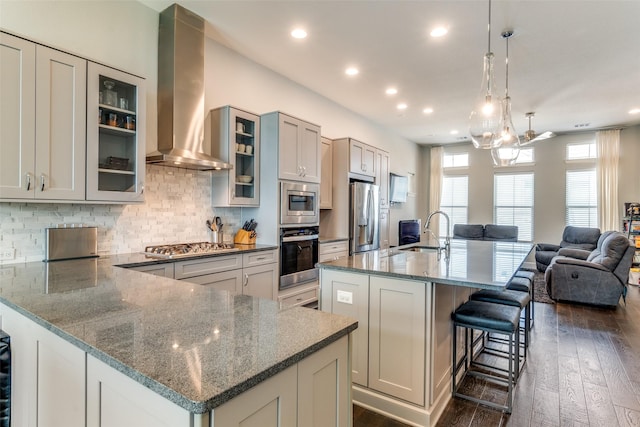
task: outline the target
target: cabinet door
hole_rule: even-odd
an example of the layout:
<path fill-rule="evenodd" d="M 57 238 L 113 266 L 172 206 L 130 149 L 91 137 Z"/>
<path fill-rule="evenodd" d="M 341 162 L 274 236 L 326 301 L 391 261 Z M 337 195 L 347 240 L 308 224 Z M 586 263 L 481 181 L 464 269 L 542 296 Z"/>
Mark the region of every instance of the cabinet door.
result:
<path fill-rule="evenodd" d="M 87 79 L 87 165 L 86 169 L 87 179 L 87 200 L 102 201 L 144 202 L 145 154 L 146 100 L 145 81 L 141 78 L 107 67 L 89 61 Z M 102 102 L 99 100 L 102 92 Z"/>
<path fill-rule="evenodd" d="M 36 49 L 36 151 L 35 164 L 36 184 L 35 197 L 40 199 L 85 200 L 86 119 L 86 60 L 38 45 Z"/>
<path fill-rule="evenodd" d="M 42 426 L 53 427 L 85 427 L 85 352 L 7 307 L 2 306 L 3 329 L 11 336 L 12 354 L 12 425 L 30 427 Z"/>
<path fill-rule="evenodd" d="M 321 269 L 321 309 L 330 313 L 343 315 L 354 318 L 358 321 L 358 328 L 352 332 L 352 378 L 353 382 L 364 386 L 368 386 L 369 316 L 369 275 L 342 272 L 331 270 Z"/>
<path fill-rule="evenodd" d="M 35 159 L 35 62 L 36 48 L 34 43 L 0 32 L 0 193 L 0 198 L 33 198 L 35 193 L 34 163 Z"/>
<path fill-rule="evenodd" d="M 230 204 L 242 206 L 259 206 L 260 164 L 260 121 L 258 116 L 231 108 L 229 126 L 233 126 L 231 132 L 234 136 L 231 143 L 230 151 L 235 154 L 231 156 L 234 169 L 229 172 L 232 185 Z"/>
<path fill-rule="evenodd" d="M 242 293 L 246 295 L 273 300 L 277 300 L 278 279 L 277 264 L 267 264 L 243 269 L 244 280 Z"/>
<path fill-rule="evenodd" d="M 307 182 L 320 183 L 321 179 L 321 165 L 320 161 L 321 151 L 321 144 L 320 129 L 318 126 L 305 122 L 301 122 L 298 150 L 298 157 L 302 175 L 300 180 Z"/>
<path fill-rule="evenodd" d="M 380 249 L 389 249 L 390 245 L 390 240 L 389 242 L 390 234 L 390 227 L 389 216 L 390 214 L 389 209 L 381 209 L 380 211 L 379 234 L 380 232 Z"/>
<path fill-rule="evenodd" d="M 300 425 L 308 425 L 303 423 L 297 424 L 297 365 L 294 365 L 261 383 L 214 409 L 213 414 L 213 426 L 236 427 L 284 427 Z"/>
<path fill-rule="evenodd" d="M 371 276 L 370 281 L 369 368 L 369 388 L 376 390 L 422 406 L 425 404 L 425 374 L 426 364 L 425 353 L 426 313 L 425 284 L 411 281 Z"/>
<path fill-rule="evenodd" d="M 332 204 L 332 149 L 331 140 L 322 137 L 321 144 L 321 165 L 320 198 L 320 209 L 332 209 Z"/>
<path fill-rule="evenodd" d="M 350 172 L 374 177 L 376 172 L 375 163 L 376 165 L 376 150 L 375 148 L 356 140 L 350 139 Z"/>
<path fill-rule="evenodd" d="M 214 289 L 227 291 L 235 295 L 242 294 L 242 288 L 243 278 L 242 269 L 235 270 L 227 271 L 221 273 L 209 274 L 201 276 L 191 277 L 187 279 L 183 279 L 183 281 L 210 287 L 214 288 Z"/>
<path fill-rule="evenodd" d="M 294 118 L 281 114 L 279 116 L 279 126 L 278 130 L 279 136 L 279 144 L 278 151 L 279 161 L 278 165 L 279 175 L 279 179 L 295 180 L 296 181 L 300 179 L 301 170 L 298 161 L 298 141 L 299 137 L 300 121 Z"/>
<path fill-rule="evenodd" d="M 129 269 L 133 270 L 146 273 L 151 274 L 162 277 L 174 278 L 174 263 L 163 263 L 161 264 L 155 264 L 136 267 L 132 267 Z"/>
<path fill-rule="evenodd" d="M 107 365 L 91 356 L 87 356 L 87 427 L 121 427 L 125 426 L 148 427 L 188 427 L 193 425 L 191 421 L 192 415 L 187 411 Z"/>
<path fill-rule="evenodd" d="M 390 205 L 389 200 L 389 172 L 390 162 L 389 153 L 381 150 L 376 150 L 376 178 L 375 183 L 380 186 L 380 208 L 389 208 Z"/>
<path fill-rule="evenodd" d="M 298 365 L 298 426 L 332 426 L 340 427 L 352 426 L 352 411 L 351 400 L 346 394 L 350 388 L 348 365 L 349 358 L 348 349 L 348 337 L 346 336 L 321 350 L 300 361 Z"/>

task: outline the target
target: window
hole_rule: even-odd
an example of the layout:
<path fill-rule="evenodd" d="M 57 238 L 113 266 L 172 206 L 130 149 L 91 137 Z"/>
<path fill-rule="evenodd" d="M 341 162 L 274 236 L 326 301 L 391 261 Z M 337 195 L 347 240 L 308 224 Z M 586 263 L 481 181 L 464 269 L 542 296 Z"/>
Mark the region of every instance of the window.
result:
<path fill-rule="evenodd" d="M 597 196 L 596 173 L 596 169 L 590 169 L 586 170 L 570 170 L 566 172 L 566 225 L 585 227 L 597 227 Z"/>
<path fill-rule="evenodd" d="M 532 241 L 533 229 L 534 177 L 534 173 L 522 173 L 518 174 L 494 174 L 494 223 L 500 225 L 514 225 L 518 227 L 518 239 L 524 241 Z"/>
<path fill-rule="evenodd" d="M 528 148 L 521 148 L 518 156 L 515 163 L 518 164 L 527 164 L 534 163 L 534 150 L 533 146 Z"/>
<path fill-rule="evenodd" d="M 579 143 L 567 144 L 566 149 L 566 160 L 579 160 L 596 159 L 596 155 L 597 151 L 595 142 L 585 142 Z"/>
<path fill-rule="evenodd" d="M 466 224 L 468 220 L 468 176 L 443 176 L 440 209 L 449 216 L 451 229 L 455 223 Z M 447 233 L 445 220 L 439 220 L 439 235 L 444 237 Z M 450 235 L 453 230 L 449 230 Z"/>
<path fill-rule="evenodd" d="M 468 153 L 445 153 L 443 156 L 443 165 L 442 163 L 443 168 L 464 167 L 469 167 L 469 157 Z"/>

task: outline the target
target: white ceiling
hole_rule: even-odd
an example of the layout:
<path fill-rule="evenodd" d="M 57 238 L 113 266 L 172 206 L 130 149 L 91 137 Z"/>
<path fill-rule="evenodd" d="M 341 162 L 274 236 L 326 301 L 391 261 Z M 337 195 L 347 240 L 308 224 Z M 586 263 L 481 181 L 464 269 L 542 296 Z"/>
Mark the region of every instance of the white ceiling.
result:
<path fill-rule="evenodd" d="M 484 54 L 487 50 L 488 1 L 473 0 L 419 1 L 351 1 L 307 0 L 292 1 L 246 0 L 222 1 L 180 0 L 179 4 L 206 19 L 210 25 L 207 29 L 208 36 L 263 65 L 414 142 L 432 144 L 458 142 L 468 137 L 468 119 L 473 103 L 479 92 Z M 640 114 L 630 115 L 631 108 L 640 108 L 640 0 L 619 1 L 615 0 L 584 1 L 570 0 L 493 0 L 492 5 L 491 48 L 496 57 L 496 79 L 500 94 L 504 94 L 506 45 L 500 34 L 504 29 L 513 29 L 514 35 L 509 42 L 509 91 L 515 128 L 521 135 L 529 127 L 525 112 L 536 112 L 532 124 L 535 132 L 553 131 L 557 133 L 640 124 Z M 293 40 L 288 33 L 296 26 L 303 26 L 309 34 L 305 40 Z M 168 0 L 141 0 L 159 12 L 175 1 Z M 441 38 L 430 38 L 429 31 L 437 25 L 448 26 L 449 33 Z M 348 65 L 356 65 L 361 70 L 357 77 L 347 77 L 343 72 Z M 383 92 L 392 85 L 398 88 L 398 94 L 391 97 Z M 395 108 L 398 102 L 407 102 L 408 108 L 402 113 Z M 426 106 L 435 109 L 429 116 L 421 112 Z M 459 135 L 449 134 L 455 128 Z"/>

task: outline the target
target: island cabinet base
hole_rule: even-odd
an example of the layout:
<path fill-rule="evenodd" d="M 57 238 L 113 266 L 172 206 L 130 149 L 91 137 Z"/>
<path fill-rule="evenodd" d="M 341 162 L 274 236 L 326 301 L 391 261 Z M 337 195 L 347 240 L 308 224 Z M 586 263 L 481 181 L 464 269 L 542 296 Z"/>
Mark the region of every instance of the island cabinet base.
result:
<path fill-rule="evenodd" d="M 352 364 L 353 368 L 353 403 L 413 426 L 434 426 L 451 397 L 452 335 L 451 313 L 468 298 L 471 288 L 438 284 L 426 281 L 409 280 L 404 278 L 322 268 L 320 272 L 321 288 L 320 310 L 345 315 L 358 319 L 359 327 L 353 334 Z"/>

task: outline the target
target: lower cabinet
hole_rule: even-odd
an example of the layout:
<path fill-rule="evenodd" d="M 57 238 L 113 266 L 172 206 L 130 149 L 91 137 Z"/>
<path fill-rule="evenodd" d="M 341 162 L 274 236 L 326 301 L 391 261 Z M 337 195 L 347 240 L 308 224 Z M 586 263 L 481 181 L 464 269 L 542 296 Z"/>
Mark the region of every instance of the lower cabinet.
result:
<path fill-rule="evenodd" d="M 132 267 L 129 269 L 133 270 L 146 273 L 151 274 L 162 277 L 174 278 L 174 263 L 162 263 L 160 264 L 155 264 Z"/>
<path fill-rule="evenodd" d="M 213 412 L 213 425 L 229 427 L 251 426 L 270 427 L 299 426 L 350 426 L 352 422 L 352 410 L 349 389 L 349 367 L 348 338 L 346 336 L 302 360 L 298 364 L 287 369 L 217 408 Z"/>
<path fill-rule="evenodd" d="M 267 264 L 265 265 L 243 268 L 243 272 L 244 280 L 242 290 L 242 294 L 266 299 L 277 300 L 278 278 L 278 273 L 277 264 Z"/>
<path fill-rule="evenodd" d="M 359 327 L 353 332 L 352 361 L 352 377 L 354 383 L 375 391 L 421 406 L 425 406 L 425 391 L 428 385 L 426 342 L 429 335 L 430 320 L 427 316 L 427 291 L 428 283 L 332 270 L 321 269 L 321 310 L 358 319 Z"/>

